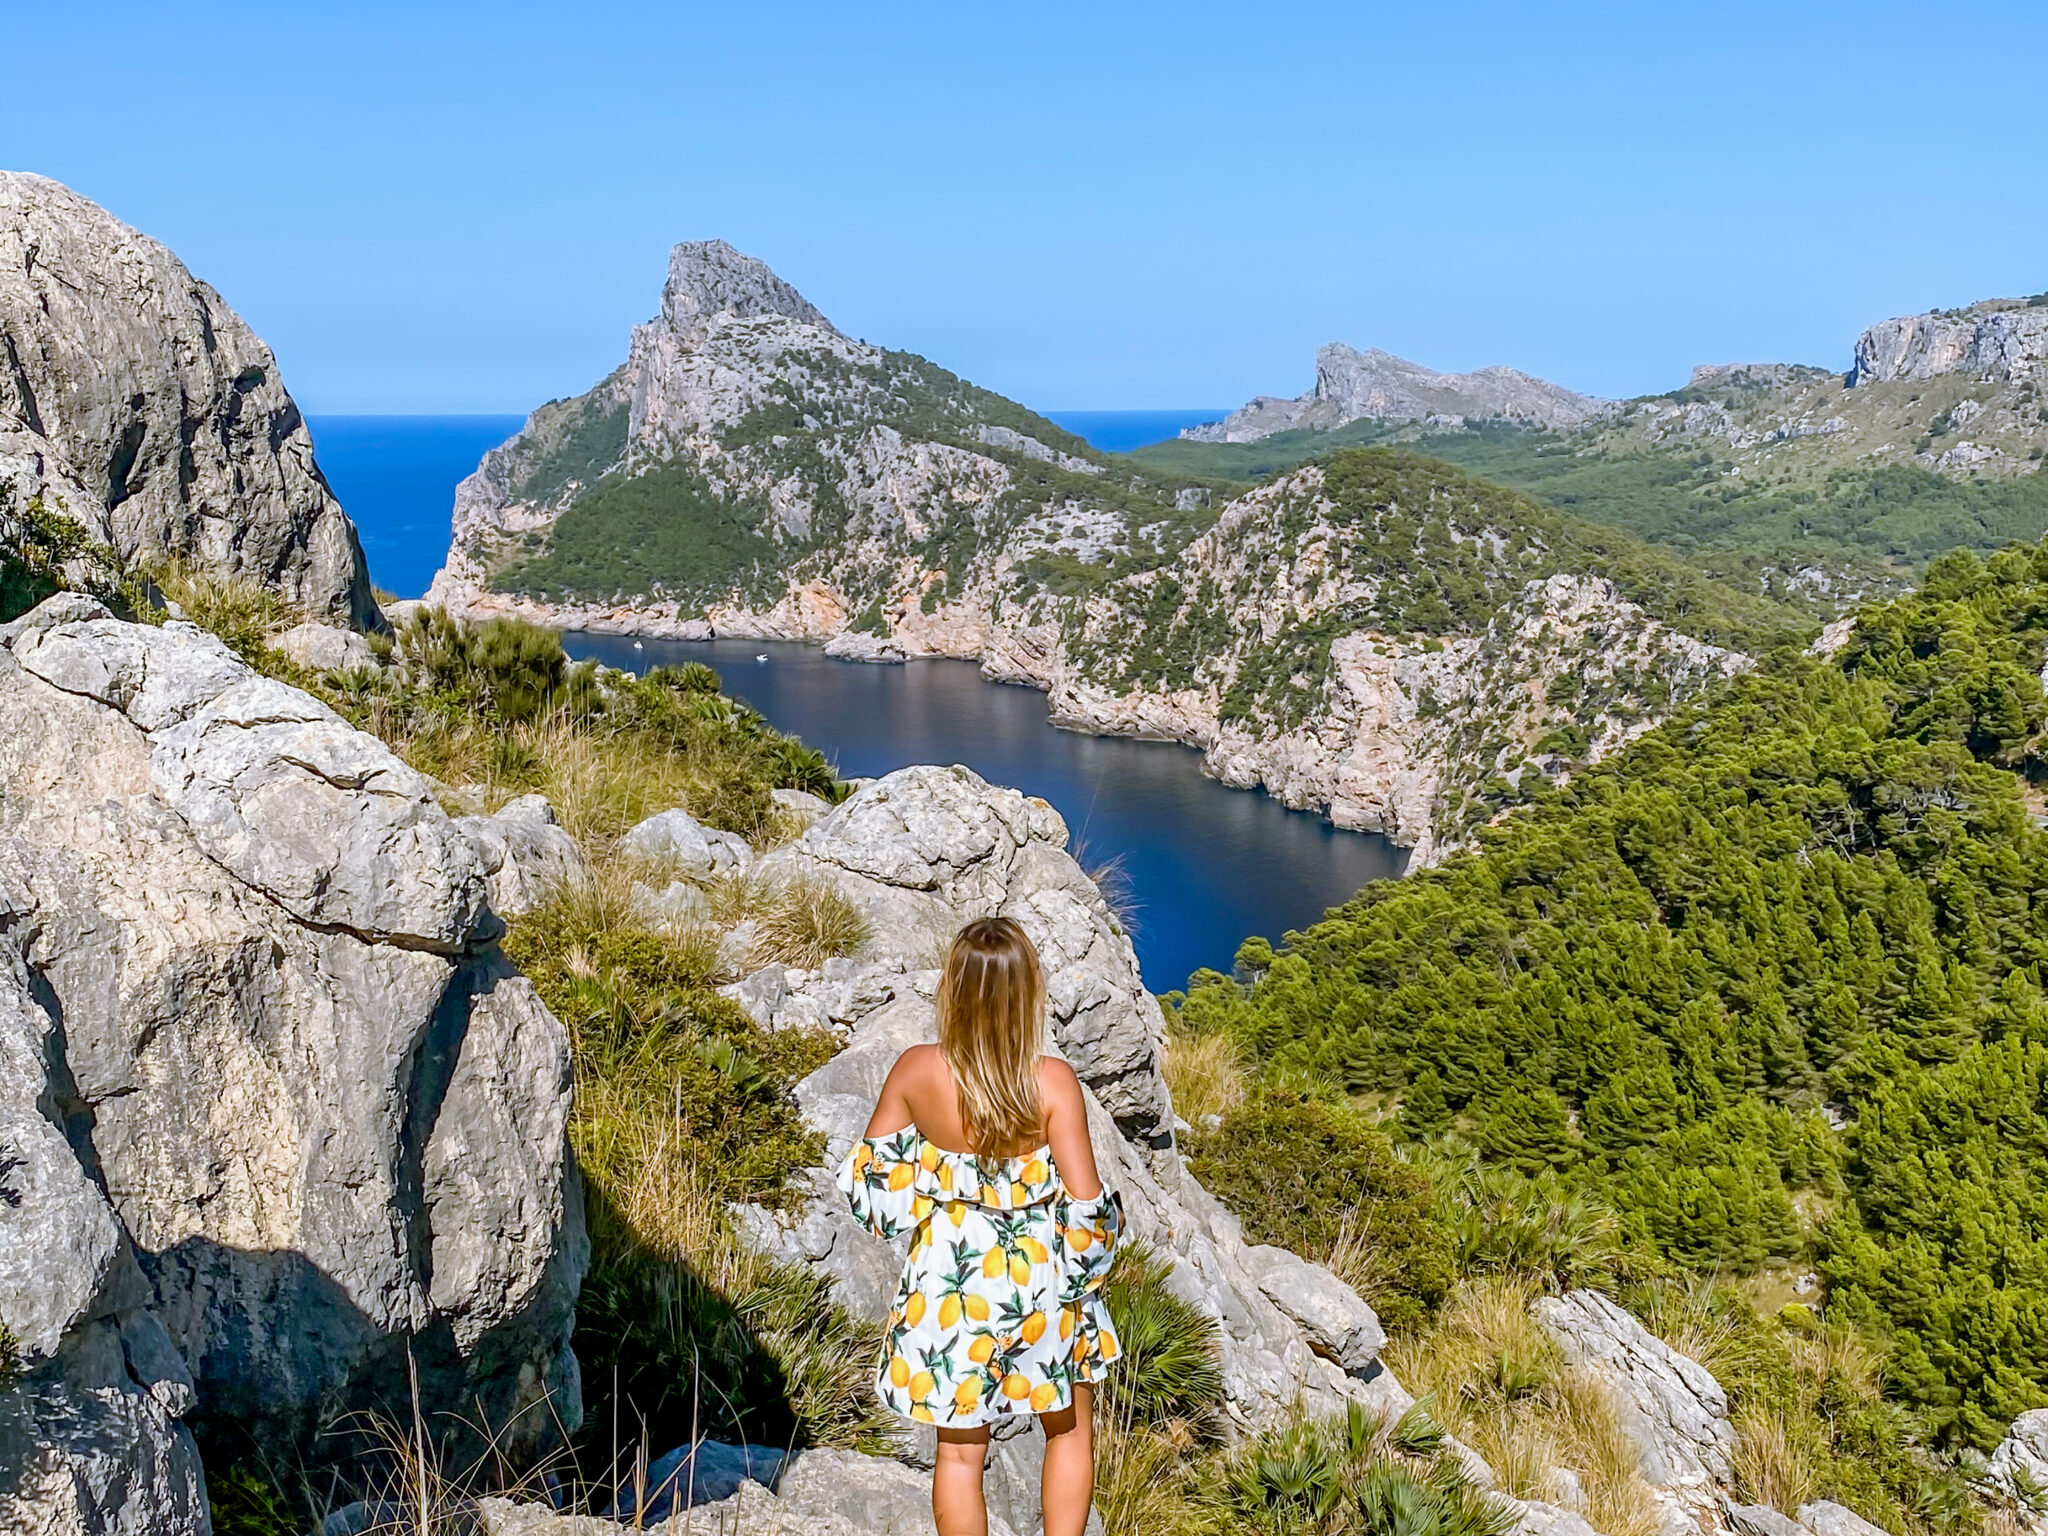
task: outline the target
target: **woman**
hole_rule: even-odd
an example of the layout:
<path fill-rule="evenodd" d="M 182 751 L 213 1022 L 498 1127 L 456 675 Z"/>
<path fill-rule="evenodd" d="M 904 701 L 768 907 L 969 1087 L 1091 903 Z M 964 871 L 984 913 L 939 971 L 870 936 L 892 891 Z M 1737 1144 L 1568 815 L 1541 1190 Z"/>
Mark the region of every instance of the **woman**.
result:
<path fill-rule="evenodd" d="M 1120 1351 L 1099 1294 L 1121 1226 L 1121 1205 L 1101 1184 L 1090 1145 L 1080 1084 L 1067 1063 L 1046 1055 L 1045 982 L 1036 951 L 1015 921 L 994 917 L 967 924 L 952 944 L 937 995 L 938 1044 L 905 1050 L 886 1080 L 865 1136 L 841 1166 L 838 1181 L 858 1218 L 881 1237 L 910 1236 L 909 1256 L 889 1321 L 877 1391 L 892 1412 L 938 1429 L 932 1504 L 939 1536 L 986 1536 L 982 1475 L 992 1420 L 1007 1414 L 1035 1412 L 1046 1434 L 1042 1495 L 1045 1536 L 1082 1536 L 1092 1497 L 1091 1385 Z"/>

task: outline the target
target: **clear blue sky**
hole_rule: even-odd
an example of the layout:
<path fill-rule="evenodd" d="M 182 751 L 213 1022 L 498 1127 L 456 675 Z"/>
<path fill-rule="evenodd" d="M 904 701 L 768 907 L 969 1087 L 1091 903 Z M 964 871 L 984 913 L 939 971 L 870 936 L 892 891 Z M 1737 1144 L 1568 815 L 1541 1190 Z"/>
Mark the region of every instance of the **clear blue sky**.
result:
<path fill-rule="evenodd" d="M 516 410 L 587 387 L 623 357 L 627 327 L 653 312 L 670 242 L 718 235 L 769 261 L 848 332 L 915 351 L 1040 408 L 1204 407 L 1306 388 L 1316 345 L 1334 337 L 1452 369 L 1504 362 L 1600 394 L 1675 388 L 1695 361 L 1784 360 L 1845 364 L 1857 329 L 1887 315 L 2048 288 L 2047 4 L 1428 4 L 1325 6 L 861 4 L 148 5 L 6 6 L 0 164 L 56 176 L 172 246 L 269 339 L 309 411 Z"/>

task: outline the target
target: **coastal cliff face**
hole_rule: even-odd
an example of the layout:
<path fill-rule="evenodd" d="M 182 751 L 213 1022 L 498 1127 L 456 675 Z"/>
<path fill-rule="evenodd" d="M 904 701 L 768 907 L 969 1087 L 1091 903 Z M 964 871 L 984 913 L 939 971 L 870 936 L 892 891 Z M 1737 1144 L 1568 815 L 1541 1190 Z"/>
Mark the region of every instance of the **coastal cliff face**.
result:
<path fill-rule="evenodd" d="M 125 561 L 170 555 L 208 573 L 259 580 L 317 618 L 362 630 L 380 621 L 356 532 L 315 465 L 310 436 L 269 350 L 211 287 L 194 277 L 169 250 L 53 180 L 0 171 L 0 535 L 26 515 L 31 503 L 68 518 Z"/>
<path fill-rule="evenodd" d="M 1381 453 L 1338 473 L 1315 465 L 1231 500 L 1229 486 L 1114 461 L 1033 414 L 919 359 L 848 339 L 766 267 L 717 242 L 676 247 L 658 317 L 635 330 L 627 363 L 585 396 L 547 405 L 458 488 L 452 550 L 427 599 L 470 617 L 506 613 L 568 628 L 680 638 L 722 635 L 826 641 L 833 653 L 882 662 L 924 655 L 976 658 L 990 675 L 1047 689 L 1058 724 L 1181 741 L 1203 748 L 1212 773 L 1352 827 L 1380 830 L 1432 861 L 1532 784 L 1599 757 L 1744 660 L 1702 604 L 1660 610 L 1609 538 L 1428 460 Z M 1453 383 L 1512 405 L 1519 385 L 1492 370 Z M 1598 404 L 1559 397 L 1556 410 L 1576 419 Z M 1369 396 L 1357 375 L 1345 400 Z"/>

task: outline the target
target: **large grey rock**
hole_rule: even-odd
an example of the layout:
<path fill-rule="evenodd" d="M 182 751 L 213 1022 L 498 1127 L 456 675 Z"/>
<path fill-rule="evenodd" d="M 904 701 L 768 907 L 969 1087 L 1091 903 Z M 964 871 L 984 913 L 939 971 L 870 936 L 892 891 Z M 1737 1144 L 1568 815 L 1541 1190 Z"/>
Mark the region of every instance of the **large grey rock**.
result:
<path fill-rule="evenodd" d="M 2037 1409 L 2020 1414 L 2011 1424 L 2006 1435 L 1992 1453 L 1987 1469 L 1991 1479 L 2020 1495 L 2048 1488 L 2048 1409 Z M 2026 1522 L 2031 1530 L 2048 1530 L 2048 1519 L 2032 1518 Z"/>
<path fill-rule="evenodd" d="M 1299 1327 L 1310 1349 L 1349 1374 L 1370 1375 L 1387 1340 L 1375 1312 L 1362 1298 L 1327 1269 L 1282 1248 L 1262 1245 L 1245 1248 L 1241 1257 L 1246 1268 L 1254 1277 L 1261 1292 Z"/>
<path fill-rule="evenodd" d="M 786 1454 L 784 1450 L 704 1440 L 692 1447 L 686 1444 L 657 1459 L 645 1470 L 645 1507 L 640 1503 L 634 1480 L 622 1486 L 609 1518 L 638 1526 L 655 1525 L 679 1513 L 730 1498 L 748 1481 L 773 1489 Z"/>
<path fill-rule="evenodd" d="M 1804 1526 L 1771 1506 L 1734 1504 L 1728 1507 L 1728 1516 L 1735 1530 L 1742 1536 L 1805 1536 Z"/>
<path fill-rule="evenodd" d="M 0 170 L 0 418 L 18 422 L 0 456 L 47 461 L 35 474 L 66 503 L 65 510 L 113 544 L 123 557 L 173 555 L 207 571 L 259 580 L 310 612 L 359 629 L 380 621 L 356 533 L 317 468 L 309 435 L 270 352 L 221 298 L 163 247 L 72 191 L 43 177 Z M 0 476 L 26 489 L 30 470 Z"/>
<path fill-rule="evenodd" d="M 578 842 L 558 824 L 553 810 L 544 797 L 534 794 L 514 798 L 492 816 L 464 816 L 454 823 L 477 849 L 492 909 L 502 917 L 520 916 L 545 902 L 554 890 L 583 876 L 588 866 Z"/>
<path fill-rule="evenodd" d="M 309 620 L 284 631 L 270 642 L 273 648 L 313 671 L 343 671 L 376 665 L 375 657 L 368 642 L 361 634 L 329 624 Z"/>
<path fill-rule="evenodd" d="M 1953 312 L 1936 312 L 1887 320 L 1864 331 L 1857 341 L 1850 384 L 1925 379 L 1959 371 L 2008 381 L 2048 361 L 2048 307 L 2023 307 L 2011 301 L 1994 301 Z"/>
<path fill-rule="evenodd" d="M 871 1536 L 935 1536 L 930 1475 L 894 1461 L 831 1448 L 803 1451 L 784 1471 L 775 1491 L 787 1513 L 801 1518 L 844 1520 Z M 990 1510 L 990 1536 L 1012 1536 L 1012 1525 L 998 1510 Z"/>
<path fill-rule="evenodd" d="M 622 844 L 628 852 L 648 861 L 665 864 L 685 875 L 701 879 L 738 872 L 750 864 L 753 854 L 743 838 L 731 833 L 705 827 L 680 807 L 659 813 L 637 824 L 626 833 Z"/>
<path fill-rule="evenodd" d="M 1557 1341 L 1567 1360 L 1598 1375 L 1611 1388 L 1624 1428 L 1641 1452 L 1641 1473 L 1650 1484 L 1696 1501 L 1711 1499 L 1716 1485 L 1728 1482 L 1736 1435 L 1728 1419 L 1727 1395 L 1709 1371 L 1648 1332 L 1632 1315 L 1598 1292 L 1577 1289 L 1559 1297 L 1541 1297 L 1532 1305 L 1536 1318 Z"/>
<path fill-rule="evenodd" d="M 568 1332 L 586 1245 L 565 1135 L 570 1085 L 565 1033 L 498 954 L 475 849 L 391 753 L 189 628 L 122 625 L 68 597 L 10 627 L 0 654 L 0 1133 L 28 1154 L 11 1171 L 20 1204 L 0 1201 L 0 1267 L 27 1266 L 29 1284 L 0 1286 L 0 1319 L 28 1340 L 31 1384 L 63 1376 L 76 1408 L 29 1424 L 28 1464 L 52 1468 L 35 1519 L 61 1521 L 52 1490 L 108 1483 L 102 1503 L 141 1498 L 184 1463 L 175 1414 L 243 1429 L 284 1454 L 318 1454 L 313 1434 L 344 1410 L 405 1401 L 407 1348 L 419 1362 L 427 1408 L 486 1416 L 518 1445 L 545 1439 L 581 1410 Z M 121 1528 L 95 1515 L 83 1530 Z"/>
<path fill-rule="evenodd" d="M 1511 1521 L 1507 1536 L 1599 1536 L 1580 1513 L 1541 1501 L 1523 1501 L 1497 1496 L 1508 1511 Z"/>
<path fill-rule="evenodd" d="M 1797 1523 L 1815 1536 L 1889 1536 L 1882 1529 L 1845 1506 L 1829 1500 L 1820 1500 L 1801 1505 L 1797 1513 Z"/>

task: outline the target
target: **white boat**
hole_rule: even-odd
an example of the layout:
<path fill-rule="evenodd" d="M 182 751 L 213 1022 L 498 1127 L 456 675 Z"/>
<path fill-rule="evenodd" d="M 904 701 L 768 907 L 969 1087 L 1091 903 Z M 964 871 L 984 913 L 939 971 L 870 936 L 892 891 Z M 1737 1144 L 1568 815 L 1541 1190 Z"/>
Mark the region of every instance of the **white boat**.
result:
<path fill-rule="evenodd" d="M 643 650 L 644 646 L 642 641 L 636 639 L 633 643 L 632 648 L 636 650 Z"/>
<path fill-rule="evenodd" d="M 756 663 L 766 663 L 770 659 L 768 653 L 760 653 L 755 657 Z"/>

